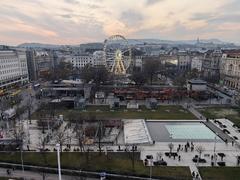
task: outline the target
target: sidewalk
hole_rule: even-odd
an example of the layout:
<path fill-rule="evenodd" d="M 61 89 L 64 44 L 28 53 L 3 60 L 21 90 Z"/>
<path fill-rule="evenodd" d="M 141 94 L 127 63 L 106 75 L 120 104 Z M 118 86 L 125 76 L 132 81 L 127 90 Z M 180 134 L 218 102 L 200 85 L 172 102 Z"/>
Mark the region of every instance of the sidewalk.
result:
<path fill-rule="evenodd" d="M 196 176 L 196 174 L 198 174 L 198 178 L 194 178 L 193 176 L 193 180 L 202 180 L 202 179 L 198 170 L 197 166 L 194 164 L 192 164 L 189 166 L 191 173 L 194 172 Z"/>

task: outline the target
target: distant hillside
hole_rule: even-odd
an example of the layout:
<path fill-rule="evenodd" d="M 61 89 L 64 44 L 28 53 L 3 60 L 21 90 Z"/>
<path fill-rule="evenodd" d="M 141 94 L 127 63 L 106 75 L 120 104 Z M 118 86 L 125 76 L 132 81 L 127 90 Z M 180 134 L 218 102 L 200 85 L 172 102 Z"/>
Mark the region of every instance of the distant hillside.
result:
<path fill-rule="evenodd" d="M 197 40 L 176 40 L 178 41 L 171 40 L 167 40 L 151 39 L 128 39 L 129 43 L 132 44 L 146 43 L 149 44 L 196 44 L 197 42 Z M 225 44 L 229 44 L 231 43 L 224 42 L 220 40 L 216 39 L 200 39 L 200 43 L 206 43 L 221 44 L 221 45 Z"/>
<path fill-rule="evenodd" d="M 27 48 L 46 48 L 53 49 L 58 48 L 62 45 L 47 44 L 35 43 L 25 43 L 18 45 L 18 47 Z"/>
<path fill-rule="evenodd" d="M 178 41 L 173 40 L 169 40 L 151 39 L 128 39 L 129 44 L 131 45 L 142 44 L 146 43 L 147 44 L 169 44 L 173 45 L 176 44 L 178 45 L 183 44 L 187 44 L 192 45 L 197 43 L 197 40 L 176 40 Z M 58 45 L 50 44 L 32 43 L 25 43 L 18 45 L 18 47 L 29 48 L 45 48 L 54 49 L 58 48 L 62 46 L 68 46 L 75 47 L 79 46 L 84 48 L 93 47 L 99 48 L 103 46 L 103 43 L 99 42 L 94 42 L 96 43 L 85 43 L 77 45 Z M 230 44 L 232 45 L 233 43 L 224 42 L 218 39 L 200 39 L 200 43 L 211 43 L 221 45 L 226 45 Z M 121 41 L 118 42 L 121 43 Z"/>

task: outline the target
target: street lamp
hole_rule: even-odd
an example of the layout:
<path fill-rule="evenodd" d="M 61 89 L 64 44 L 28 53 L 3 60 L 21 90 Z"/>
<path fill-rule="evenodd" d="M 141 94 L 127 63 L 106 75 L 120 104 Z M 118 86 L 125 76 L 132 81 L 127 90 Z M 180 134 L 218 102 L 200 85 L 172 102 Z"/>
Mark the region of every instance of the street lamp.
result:
<path fill-rule="evenodd" d="M 172 144 L 173 134 L 171 133 L 169 137 L 171 141 L 171 145 Z"/>
<path fill-rule="evenodd" d="M 149 179 L 151 180 L 152 178 L 152 168 L 153 164 L 153 160 L 152 157 L 149 161 L 150 170 Z"/>
<path fill-rule="evenodd" d="M 60 144 L 56 144 L 57 152 L 57 156 L 58 166 L 58 170 L 59 180 L 61 180 L 61 171 L 60 158 Z"/>
<path fill-rule="evenodd" d="M 216 165 L 216 144 L 218 133 L 216 133 L 214 140 L 214 165 Z"/>

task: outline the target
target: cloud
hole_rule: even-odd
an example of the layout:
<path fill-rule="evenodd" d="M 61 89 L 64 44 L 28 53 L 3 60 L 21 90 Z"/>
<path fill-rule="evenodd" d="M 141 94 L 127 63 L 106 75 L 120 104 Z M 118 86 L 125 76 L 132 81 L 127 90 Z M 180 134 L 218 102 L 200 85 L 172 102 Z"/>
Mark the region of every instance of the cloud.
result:
<path fill-rule="evenodd" d="M 218 16 L 214 18 L 209 19 L 209 22 L 216 23 L 222 23 L 229 22 L 227 23 L 234 22 L 240 24 L 240 14 L 223 14 L 225 15 Z"/>
<path fill-rule="evenodd" d="M 152 5 L 159 2 L 163 1 L 165 0 L 147 0 L 146 3 L 148 5 Z"/>
<path fill-rule="evenodd" d="M 46 1 L 38 0 L 25 0 L 20 2 L 19 0 L 12 0 L 10 1 L 0 1 L 0 16 L 1 26 L 0 33 L 0 41 L 16 44 L 31 40 L 40 42 L 69 44 L 82 43 L 88 41 L 102 41 L 111 35 L 117 33 L 125 35 L 128 38 L 150 38 L 173 39 L 195 39 L 197 36 L 207 38 L 222 38 L 229 40 L 240 41 L 239 30 L 239 23 L 240 15 L 239 11 L 240 5 L 240 0 L 217 0 L 213 1 L 205 0 L 198 1 L 194 0 L 116 0 L 53 0 Z"/>
<path fill-rule="evenodd" d="M 74 4 L 79 4 L 79 1 L 75 0 L 63 0 L 67 3 Z"/>
<path fill-rule="evenodd" d="M 210 12 L 206 13 L 198 13 L 192 14 L 194 15 L 190 18 L 193 20 L 209 20 L 215 17 L 216 15 Z"/>
<path fill-rule="evenodd" d="M 132 26 L 133 24 L 133 26 L 139 24 L 144 18 L 142 14 L 138 12 L 131 10 L 126 10 L 128 11 L 123 11 L 121 15 L 121 19 L 123 23 L 124 23 L 128 26 Z"/>

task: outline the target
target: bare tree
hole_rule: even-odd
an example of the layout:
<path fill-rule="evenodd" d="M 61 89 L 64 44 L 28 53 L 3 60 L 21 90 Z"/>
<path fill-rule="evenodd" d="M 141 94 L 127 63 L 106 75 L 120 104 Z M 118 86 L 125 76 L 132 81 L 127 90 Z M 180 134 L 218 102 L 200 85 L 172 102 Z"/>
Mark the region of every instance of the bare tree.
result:
<path fill-rule="evenodd" d="M 144 82 L 145 84 L 147 80 L 145 75 L 142 71 L 138 70 L 140 71 L 134 70 L 131 75 L 130 78 L 130 79 L 136 83 L 136 85 L 140 86 L 144 84 Z"/>
<path fill-rule="evenodd" d="M 56 144 L 57 143 L 61 144 L 60 145 L 60 150 L 62 153 L 62 148 L 64 143 L 66 142 L 68 138 L 66 132 L 67 128 L 66 130 L 66 126 L 65 128 L 61 127 L 59 127 L 56 132 L 55 137 Z"/>
<path fill-rule="evenodd" d="M 98 129 L 97 133 L 98 143 L 99 153 L 101 156 L 102 148 L 102 144 L 101 140 L 103 136 L 104 133 L 103 128 L 103 124 L 102 120 L 98 120 Z"/>
<path fill-rule="evenodd" d="M 196 150 L 199 154 L 199 159 L 200 159 L 202 154 L 205 150 L 205 148 L 203 146 L 199 145 L 196 147 Z"/>
<path fill-rule="evenodd" d="M 17 106 L 16 109 L 16 115 L 15 116 L 18 121 L 22 120 L 21 119 L 22 114 L 25 112 L 26 108 L 27 107 L 21 106 L 23 107 Z"/>
<path fill-rule="evenodd" d="M 162 154 L 163 153 L 159 152 L 157 154 L 157 159 L 158 161 L 161 160 L 162 156 Z"/>
<path fill-rule="evenodd" d="M 83 121 L 79 120 L 77 120 L 75 126 L 74 130 L 76 134 L 76 139 L 77 137 L 79 147 L 81 152 L 84 152 L 85 151 L 84 146 L 84 140 L 85 136 L 84 131 L 84 126 Z"/>
<path fill-rule="evenodd" d="M 23 141 L 26 136 L 25 131 L 24 133 L 23 125 L 19 123 L 19 125 L 16 125 L 16 123 L 13 131 L 13 135 L 14 139 L 18 142 L 22 142 L 20 143 L 23 144 Z"/>
<path fill-rule="evenodd" d="M 150 79 L 150 83 L 152 84 L 154 76 L 155 74 L 156 76 L 157 70 L 158 72 L 160 66 L 160 62 L 157 60 L 150 60 L 146 63 L 145 63 L 143 68 L 145 76 L 149 79 Z"/>
<path fill-rule="evenodd" d="M 41 134 L 42 135 L 39 139 L 39 141 L 38 146 L 40 150 L 40 154 L 42 158 L 44 165 L 42 165 L 48 167 L 49 164 L 48 163 L 46 151 L 47 138 L 45 137 Z M 47 171 L 43 168 L 44 169 L 40 170 L 40 173 L 42 177 L 42 180 L 45 180 L 47 176 Z"/>
<path fill-rule="evenodd" d="M 26 108 L 28 112 L 28 120 L 30 124 L 32 123 L 31 120 L 32 106 L 32 102 L 31 98 L 30 98 L 27 103 Z"/>
<path fill-rule="evenodd" d="M 174 148 L 174 144 L 173 143 L 169 143 L 168 146 L 170 151 L 169 158 L 171 156 L 173 148 Z"/>
<path fill-rule="evenodd" d="M 128 155 L 131 161 L 132 166 L 132 170 L 134 173 L 135 169 L 135 159 L 137 158 L 135 156 L 136 152 L 135 154 L 136 150 L 136 146 L 134 145 L 131 146 L 127 145 L 125 147 L 125 151 Z"/>

